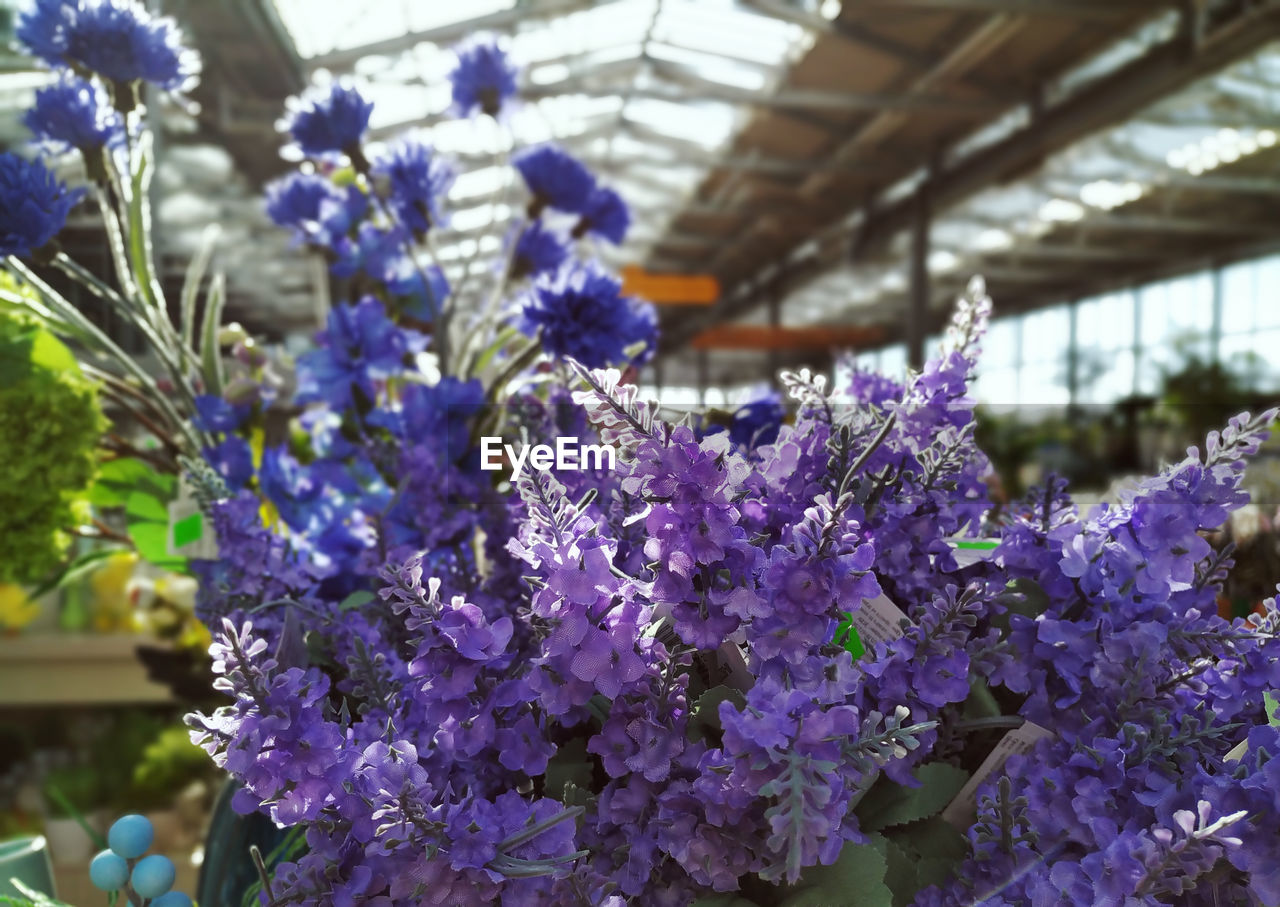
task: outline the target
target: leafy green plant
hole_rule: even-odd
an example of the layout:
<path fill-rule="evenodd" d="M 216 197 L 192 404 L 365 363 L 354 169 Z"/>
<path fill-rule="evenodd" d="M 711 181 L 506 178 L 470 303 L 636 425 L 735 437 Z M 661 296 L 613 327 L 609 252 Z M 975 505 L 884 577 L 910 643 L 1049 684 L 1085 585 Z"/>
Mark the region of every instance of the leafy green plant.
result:
<path fill-rule="evenodd" d="M 209 757 L 203 750 L 191 743 L 188 731 L 182 725 L 164 728 L 144 749 L 141 758 L 134 767 L 129 792 L 130 807 L 134 809 L 152 809 L 166 807 L 182 788 L 208 774 L 213 765 Z"/>
<path fill-rule="evenodd" d="M 91 765 L 77 764 L 51 770 L 46 776 L 43 787 L 43 794 L 50 817 L 80 819 L 82 815 L 103 805 L 105 801 L 105 791 L 102 774 Z"/>
<path fill-rule="evenodd" d="M 0 474 L 6 478 L 0 486 L 0 548 L 6 555 L 0 562 L 0 582 L 28 583 L 38 581 L 56 568 L 65 555 L 71 538 L 67 530 L 85 521 L 88 505 L 83 501 L 96 473 L 95 447 L 106 425 L 94 386 L 81 372 L 71 351 L 32 319 L 0 307 Z M 12 279 L 0 274 L 0 279 L 14 293 Z"/>

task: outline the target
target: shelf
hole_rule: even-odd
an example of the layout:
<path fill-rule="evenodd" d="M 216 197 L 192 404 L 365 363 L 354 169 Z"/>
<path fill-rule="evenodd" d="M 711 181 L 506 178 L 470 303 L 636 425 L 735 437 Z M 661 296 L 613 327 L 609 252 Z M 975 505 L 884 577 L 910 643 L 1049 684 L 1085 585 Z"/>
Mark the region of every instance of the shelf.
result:
<path fill-rule="evenodd" d="M 156 646 L 155 638 L 126 634 L 83 635 L 63 633 L 40 633 L 0 638 L 0 707 L 21 707 L 49 705 L 130 704 L 169 702 L 173 699 L 167 686 L 149 681 L 144 665 L 137 659 L 134 649 L 141 644 Z"/>

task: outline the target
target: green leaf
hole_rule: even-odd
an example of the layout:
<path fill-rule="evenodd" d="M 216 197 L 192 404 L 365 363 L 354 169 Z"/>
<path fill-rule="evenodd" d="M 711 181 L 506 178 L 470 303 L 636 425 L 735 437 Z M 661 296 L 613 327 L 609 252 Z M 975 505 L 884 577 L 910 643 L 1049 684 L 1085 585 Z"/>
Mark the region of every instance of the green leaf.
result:
<path fill-rule="evenodd" d="M 20 892 L 25 897 L 21 898 L 14 898 L 7 895 L 0 895 L 0 905 L 15 905 L 15 907 L 71 907 L 64 902 L 56 900 L 31 888 L 16 878 L 10 878 L 7 883 Z"/>
<path fill-rule="evenodd" d="M 963 859 L 968 853 L 968 843 L 963 834 L 940 817 L 936 816 L 889 830 L 885 833 L 898 845 L 919 858 L 925 857 L 943 860 L 953 864 Z"/>
<path fill-rule="evenodd" d="M 906 907 L 911 903 L 922 886 L 918 874 L 918 861 L 902 847 L 889 840 L 886 847 L 886 865 L 885 882 L 892 892 L 894 907 Z"/>
<path fill-rule="evenodd" d="M 205 274 L 213 255 L 220 231 L 217 225 L 211 225 L 206 228 L 196 255 L 192 257 L 186 272 L 180 298 L 180 321 L 181 339 L 185 348 L 190 349 L 194 341 L 196 303 Z"/>
<path fill-rule="evenodd" d="M 916 857 L 914 863 L 917 879 L 917 891 L 934 885 L 943 886 L 952 878 L 960 860 L 925 855 Z"/>
<path fill-rule="evenodd" d="M 159 522 L 167 524 L 168 520 L 167 500 L 146 491 L 135 491 L 128 496 L 125 503 L 125 514 L 131 524 L 135 522 Z"/>
<path fill-rule="evenodd" d="M 953 799 L 969 778 L 968 772 L 945 763 L 930 763 L 919 767 L 917 774 L 922 786 L 915 788 L 908 788 L 882 777 L 859 803 L 856 811 L 863 831 L 875 831 L 937 815 Z"/>
<path fill-rule="evenodd" d="M 201 330 L 200 352 L 206 394 L 221 394 L 224 380 L 218 337 L 225 297 L 225 276 L 218 272 L 212 279 L 207 295 Z"/>
<path fill-rule="evenodd" d="M 99 832 L 89 825 L 82 813 L 74 806 L 58 786 L 51 782 L 45 782 L 44 793 L 62 810 L 64 815 L 73 819 L 87 835 L 97 849 L 106 849 L 108 845 L 106 838 Z M 30 897 L 34 893 L 24 889 L 23 893 Z"/>
<path fill-rule="evenodd" d="M 144 492 L 167 501 L 173 494 L 173 477 L 162 475 L 141 460 L 130 458 L 119 458 L 102 463 L 99 468 L 97 481 L 89 493 L 89 503 L 99 508 L 124 507 L 130 495 L 135 492 Z"/>
<path fill-rule="evenodd" d="M 963 715 L 966 719 L 970 719 L 1001 716 L 1002 710 L 986 682 L 977 676 L 971 678 L 970 687 L 971 691 L 963 706 Z"/>
<path fill-rule="evenodd" d="M 340 611 L 345 611 L 357 609 L 377 598 L 374 593 L 368 590 L 356 590 L 348 595 L 339 605 Z"/>
<path fill-rule="evenodd" d="M 74 355 L 67 346 L 46 330 L 39 330 L 34 339 L 31 351 L 31 360 L 35 365 L 58 371 L 71 371 L 79 373 L 79 365 Z"/>
<path fill-rule="evenodd" d="M 128 208 L 128 249 L 129 263 L 140 291 L 149 304 L 156 308 L 161 306 L 160 288 L 155 278 L 154 267 L 154 252 L 151 240 L 151 225 L 149 192 L 153 170 L 150 138 L 144 134 L 137 151 L 137 164 L 131 176 L 131 196 Z"/>
<path fill-rule="evenodd" d="M 743 693 L 726 685 L 718 685 L 707 690 L 696 700 L 688 726 L 688 730 L 693 739 L 702 739 L 708 730 L 713 729 L 717 732 L 723 731 L 719 711 L 720 704 L 727 701 L 731 702 L 740 710 L 745 703 L 745 697 Z"/>
<path fill-rule="evenodd" d="M 128 528 L 130 536 L 134 543 L 140 557 L 157 567 L 176 572 L 187 572 L 187 558 L 168 555 L 168 526 L 167 521 L 162 523 L 147 521 L 130 522 Z"/>
<path fill-rule="evenodd" d="M 746 899 L 735 893 L 729 892 L 701 897 L 692 903 L 691 907 L 759 907 L 756 903 Z"/>
<path fill-rule="evenodd" d="M 169 519 L 168 504 L 175 496 L 177 480 L 174 476 L 160 474 L 138 460 L 120 460 L 105 464 L 104 470 L 108 468 L 106 481 L 101 480 L 90 499 L 99 506 L 118 505 L 122 495 L 129 534 L 140 556 L 157 567 L 182 572 L 186 569 L 187 559 L 168 554 Z"/>
<path fill-rule="evenodd" d="M 779 907 L 835 907 L 839 905 L 855 905 L 859 907 L 894 907 L 893 893 L 884 880 L 888 866 L 886 857 L 887 841 L 882 835 L 871 835 L 868 844 L 846 843 L 835 863 L 829 866 L 813 866 L 805 869 L 800 881 L 791 893 L 779 902 Z"/>
<path fill-rule="evenodd" d="M 1264 707 L 1267 717 L 1270 726 L 1280 726 L 1280 699 L 1274 691 L 1266 691 L 1264 694 Z"/>
<path fill-rule="evenodd" d="M 32 590 L 30 594 L 31 598 L 37 598 L 55 589 L 64 587 L 78 581 L 100 566 L 101 562 L 126 549 L 120 546 L 97 547 L 76 557 L 63 568 L 39 586 Z"/>

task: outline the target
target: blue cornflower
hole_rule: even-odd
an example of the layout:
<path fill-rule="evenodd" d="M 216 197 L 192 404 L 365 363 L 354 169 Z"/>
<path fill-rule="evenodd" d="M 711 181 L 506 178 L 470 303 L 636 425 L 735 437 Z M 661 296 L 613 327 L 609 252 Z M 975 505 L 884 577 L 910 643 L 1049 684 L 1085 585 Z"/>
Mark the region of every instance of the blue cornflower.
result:
<path fill-rule="evenodd" d="M 195 425 L 200 431 L 225 433 L 236 431 L 250 415 L 251 406 L 243 404 L 233 404 L 219 395 L 203 394 L 195 397 L 196 410 Z"/>
<path fill-rule="evenodd" d="M 598 187 L 591 193 L 581 214 L 582 218 L 574 230 L 574 236 L 579 237 L 589 232 L 617 245 L 622 244 L 631 222 L 628 207 L 619 194 L 611 188 Z"/>
<path fill-rule="evenodd" d="M 383 378 L 403 370 L 405 355 L 418 349 L 419 335 L 399 328 L 388 318 L 383 303 L 369 295 L 354 305 L 337 305 L 330 311 L 321 347 L 298 358 L 297 402 L 302 403 L 325 401 L 334 409 L 344 409 L 353 403 L 353 393 L 356 388 L 365 401 L 372 401 L 376 395 L 375 379 Z"/>
<path fill-rule="evenodd" d="M 454 110 L 461 116 L 470 116 L 477 111 L 497 117 L 506 102 L 516 95 L 519 71 L 492 35 L 478 35 L 456 47 L 457 64 L 449 75 Z"/>
<path fill-rule="evenodd" d="M 297 146 L 306 155 L 317 157 L 341 153 L 348 155 L 360 167 L 364 160 L 360 147 L 373 107 L 355 88 L 341 83 L 335 83 L 327 88 L 314 88 L 299 99 L 298 107 L 288 117 L 288 129 Z"/>
<path fill-rule="evenodd" d="M 11 255 L 24 256 L 45 246 L 62 228 L 71 209 L 83 197 L 84 189 L 69 190 L 40 160 L 29 161 L 11 153 L 2 153 L 0 157 L 0 257 Z"/>
<path fill-rule="evenodd" d="M 546 207 L 580 215 L 586 212 L 589 199 L 596 186 L 594 177 L 585 166 L 557 146 L 545 144 L 525 150 L 514 157 L 513 162 L 534 197 L 530 207 L 530 216 L 535 217 Z"/>
<path fill-rule="evenodd" d="M 266 213 L 278 225 L 291 228 L 299 241 L 329 249 L 349 234 L 352 224 L 362 218 L 367 209 L 368 201 L 364 194 L 354 186 L 341 188 L 322 176 L 295 172 L 266 185 Z"/>
<path fill-rule="evenodd" d="M 219 443 L 203 448 L 203 455 L 206 462 L 218 472 L 232 491 L 237 491 L 245 486 L 254 476 L 253 453 L 247 441 L 237 436 L 229 436 Z"/>
<path fill-rule="evenodd" d="M 142 5 L 124 0 L 37 0 L 33 7 L 20 16 L 16 33 L 19 40 L 36 55 L 55 67 L 70 65 L 89 70 L 112 82 L 126 84 L 141 80 L 172 91 L 191 88 L 200 70 L 199 55 L 182 45 L 180 31 L 172 18 L 152 16 Z"/>
<path fill-rule="evenodd" d="M 566 239 L 554 231 L 546 227 L 539 221 L 534 221 L 521 231 L 516 243 L 512 265 L 512 278 L 535 277 L 544 273 L 556 271 L 569 257 L 569 249 Z"/>
<path fill-rule="evenodd" d="M 87 155 L 104 147 L 113 147 L 122 143 L 124 138 L 122 123 L 117 113 L 112 109 L 104 92 L 92 82 L 68 75 L 58 82 L 37 91 L 34 104 L 23 117 L 23 123 L 39 140 L 46 143 L 55 151 L 79 150 Z"/>
<path fill-rule="evenodd" d="M 467 452 L 470 441 L 466 421 L 484 408 L 485 400 L 484 388 L 478 380 L 463 381 L 447 375 L 434 385 L 408 382 L 401 393 L 398 407 L 376 408 L 368 417 L 369 424 L 385 428 L 406 444 L 427 443 L 447 446 L 451 460 L 458 460 Z"/>
<path fill-rule="evenodd" d="M 742 405 L 734 412 L 729 431 L 730 439 L 739 446 L 749 448 L 770 444 L 776 440 L 786 413 L 780 394 L 773 390 L 758 398 Z"/>
<path fill-rule="evenodd" d="M 373 173 L 386 177 L 389 182 L 389 205 L 401 224 L 418 236 L 424 235 L 431 227 L 443 225 L 447 221 L 441 210 L 441 202 L 451 188 L 456 177 L 456 170 L 450 162 L 436 154 L 430 146 L 415 138 L 406 138 L 395 145 L 373 164 Z"/>
<path fill-rule="evenodd" d="M 656 316 L 651 305 L 621 294 L 621 283 L 595 263 L 583 265 L 567 265 L 554 275 L 543 275 L 525 297 L 520 315 L 520 326 L 529 336 L 540 330 L 544 348 L 555 357 L 571 357 L 592 368 L 648 358 L 655 347 L 657 333 Z M 638 345 L 644 345 L 638 356 L 633 348 Z"/>
<path fill-rule="evenodd" d="M 443 272 L 437 265 L 417 265 L 406 253 L 386 259 L 381 278 L 389 293 L 400 298 L 398 308 L 401 313 L 418 321 L 427 322 L 433 321 L 451 292 L 451 287 Z"/>

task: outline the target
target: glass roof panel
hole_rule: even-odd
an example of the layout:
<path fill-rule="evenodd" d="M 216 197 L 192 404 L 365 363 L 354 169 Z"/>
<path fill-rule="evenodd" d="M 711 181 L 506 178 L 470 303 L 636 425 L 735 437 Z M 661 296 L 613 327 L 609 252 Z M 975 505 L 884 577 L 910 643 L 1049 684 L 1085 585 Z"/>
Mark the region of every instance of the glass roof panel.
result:
<path fill-rule="evenodd" d="M 425 128 L 433 145 L 460 158 L 466 171 L 514 140 L 518 146 L 555 139 L 582 156 L 636 206 L 637 236 L 660 239 L 666 223 L 751 115 L 751 107 L 698 97 L 698 83 L 748 91 L 770 92 L 794 61 L 812 45 L 813 35 L 801 26 L 751 10 L 735 0 L 607 0 L 558 14 L 567 4 L 553 0 L 468 0 L 454 3 L 396 0 L 274 0 L 302 58 L 324 57 L 324 69 L 316 69 L 318 79 L 352 76 L 376 105 L 372 123 L 374 139 L 385 141 L 409 126 Z M 446 77 L 454 59 L 449 50 L 413 37 L 444 26 L 449 35 L 468 34 L 467 21 L 503 28 L 510 56 L 523 68 L 522 83 L 536 89 L 500 130 L 487 121 L 456 123 L 447 116 L 451 96 Z M 519 204 L 500 197 L 509 180 L 496 168 L 461 176 L 450 199 L 458 228 L 480 228 L 492 218 L 498 202 Z M 626 254 L 643 259 L 644 245 L 630 244 Z M 462 259 L 465 240 L 443 251 Z M 519 18 L 500 15 L 519 7 Z"/>

